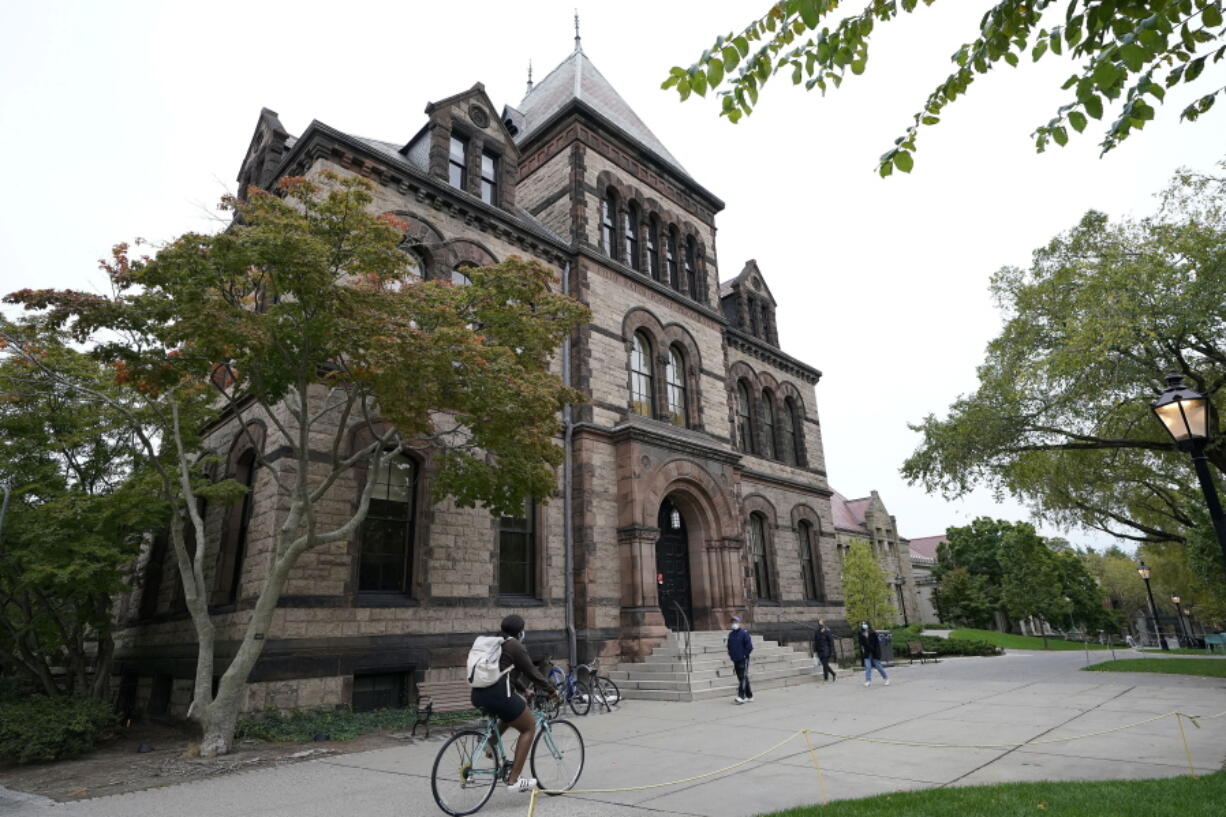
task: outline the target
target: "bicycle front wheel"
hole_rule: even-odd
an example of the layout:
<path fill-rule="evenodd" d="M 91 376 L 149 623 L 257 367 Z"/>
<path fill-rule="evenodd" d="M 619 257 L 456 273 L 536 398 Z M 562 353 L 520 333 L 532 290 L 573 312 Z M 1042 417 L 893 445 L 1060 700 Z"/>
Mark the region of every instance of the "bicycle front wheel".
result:
<path fill-rule="evenodd" d="M 621 702 L 620 691 L 615 683 L 607 677 L 600 676 L 595 679 L 595 686 L 593 691 L 596 696 L 598 701 L 603 700 L 606 706 L 610 710 Z"/>
<path fill-rule="evenodd" d="M 576 681 L 572 689 L 568 700 L 571 710 L 578 716 L 586 715 L 590 711 L 591 705 L 591 695 L 587 685 L 583 682 Z"/>
<path fill-rule="evenodd" d="M 472 814 L 482 808 L 489 799 L 498 781 L 498 765 L 495 758 L 487 758 L 485 754 L 486 734 L 475 730 L 463 730 L 453 735 L 441 748 L 434 762 L 431 778 L 431 787 L 436 804 L 445 812 L 456 817 Z"/>
<path fill-rule="evenodd" d="M 574 787 L 578 781 L 584 767 L 585 751 L 583 739 L 577 727 L 565 720 L 557 720 L 540 729 L 534 741 L 530 757 L 532 775 L 538 780 L 538 785 L 548 793 L 555 796 Z"/>

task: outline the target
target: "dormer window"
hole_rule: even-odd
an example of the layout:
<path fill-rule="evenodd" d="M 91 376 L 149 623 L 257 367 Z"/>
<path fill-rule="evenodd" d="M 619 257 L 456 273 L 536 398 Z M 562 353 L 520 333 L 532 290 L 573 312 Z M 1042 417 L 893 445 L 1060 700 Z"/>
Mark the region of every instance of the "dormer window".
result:
<path fill-rule="evenodd" d="M 497 180 L 498 156 L 484 151 L 481 158 L 481 187 L 480 191 L 481 199 L 490 205 L 497 205 Z"/>
<path fill-rule="evenodd" d="M 468 141 L 459 136 L 454 134 L 450 137 L 450 145 L 448 165 L 449 183 L 453 186 L 462 190 L 466 188 L 467 172 Z"/>

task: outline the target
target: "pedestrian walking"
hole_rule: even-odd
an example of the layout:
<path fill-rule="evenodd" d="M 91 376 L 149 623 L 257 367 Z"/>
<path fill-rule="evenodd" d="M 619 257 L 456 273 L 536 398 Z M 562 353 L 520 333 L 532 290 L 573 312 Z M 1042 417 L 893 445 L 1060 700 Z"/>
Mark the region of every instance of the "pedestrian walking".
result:
<path fill-rule="evenodd" d="M 749 675 L 750 654 L 753 650 L 752 639 L 743 625 L 741 617 L 737 616 L 731 616 L 731 631 L 727 641 L 728 654 L 733 663 L 738 680 L 738 689 L 735 703 L 741 704 L 753 701 L 753 695 L 750 684 Z"/>
<path fill-rule="evenodd" d="M 865 687 L 871 686 L 872 668 L 876 668 L 884 680 L 884 684 L 888 686 L 890 682 L 881 660 L 881 651 L 880 640 L 877 633 L 868 622 L 861 622 L 858 641 L 865 668 Z"/>
<path fill-rule="evenodd" d="M 834 655 L 834 639 L 824 620 L 819 620 L 817 629 L 814 634 L 813 641 L 814 654 L 822 666 L 823 674 L 823 680 L 837 681 L 837 674 L 831 667 L 829 662 Z"/>

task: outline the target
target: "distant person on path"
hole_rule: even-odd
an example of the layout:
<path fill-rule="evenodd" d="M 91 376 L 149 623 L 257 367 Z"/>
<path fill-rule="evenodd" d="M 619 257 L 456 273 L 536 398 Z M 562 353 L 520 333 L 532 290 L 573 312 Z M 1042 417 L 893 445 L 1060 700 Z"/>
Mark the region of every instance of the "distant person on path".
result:
<path fill-rule="evenodd" d="M 865 671 L 865 687 L 871 686 L 872 668 L 876 668 L 884 680 L 884 684 L 888 686 L 890 682 L 887 674 L 881 662 L 881 653 L 880 640 L 877 633 L 868 622 L 861 622 L 860 629 L 857 637 L 859 646 L 864 663 Z"/>
<path fill-rule="evenodd" d="M 824 620 L 819 620 L 817 629 L 814 634 L 813 641 L 814 654 L 820 662 L 823 670 L 823 680 L 837 681 L 837 674 L 831 667 L 829 662 L 834 655 L 835 648 L 833 634 L 828 628 Z"/>
<path fill-rule="evenodd" d="M 738 616 L 731 616 L 731 631 L 727 641 L 728 654 L 733 663 L 738 680 L 738 691 L 735 700 L 737 704 L 741 704 L 753 701 L 753 695 L 750 684 L 749 673 L 750 654 L 753 650 L 752 640 L 748 632 L 742 625 L 742 619 Z"/>

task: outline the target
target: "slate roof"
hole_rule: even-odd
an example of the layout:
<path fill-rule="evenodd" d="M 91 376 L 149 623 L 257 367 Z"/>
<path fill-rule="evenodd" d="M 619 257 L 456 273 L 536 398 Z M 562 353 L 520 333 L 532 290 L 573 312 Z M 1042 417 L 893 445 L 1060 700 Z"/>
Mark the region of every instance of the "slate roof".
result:
<path fill-rule="evenodd" d="M 912 554 L 932 559 L 936 559 L 938 545 L 948 540 L 944 535 L 938 535 L 913 539 L 909 540 L 909 547 Z"/>
<path fill-rule="evenodd" d="M 526 123 L 517 141 L 525 142 L 557 113 L 573 100 L 577 99 L 585 103 L 680 173 L 688 177 L 688 173 L 596 68 L 581 48 L 577 49 L 528 92 L 518 107 Z"/>
<path fill-rule="evenodd" d="M 865 511 L 872 498 L 870 497 L 848 500 L 841 494 L 835 490 L 831 498 L 833 518 L 836 529 L 865 533 L 869 533 L 864 520 Z"/>

